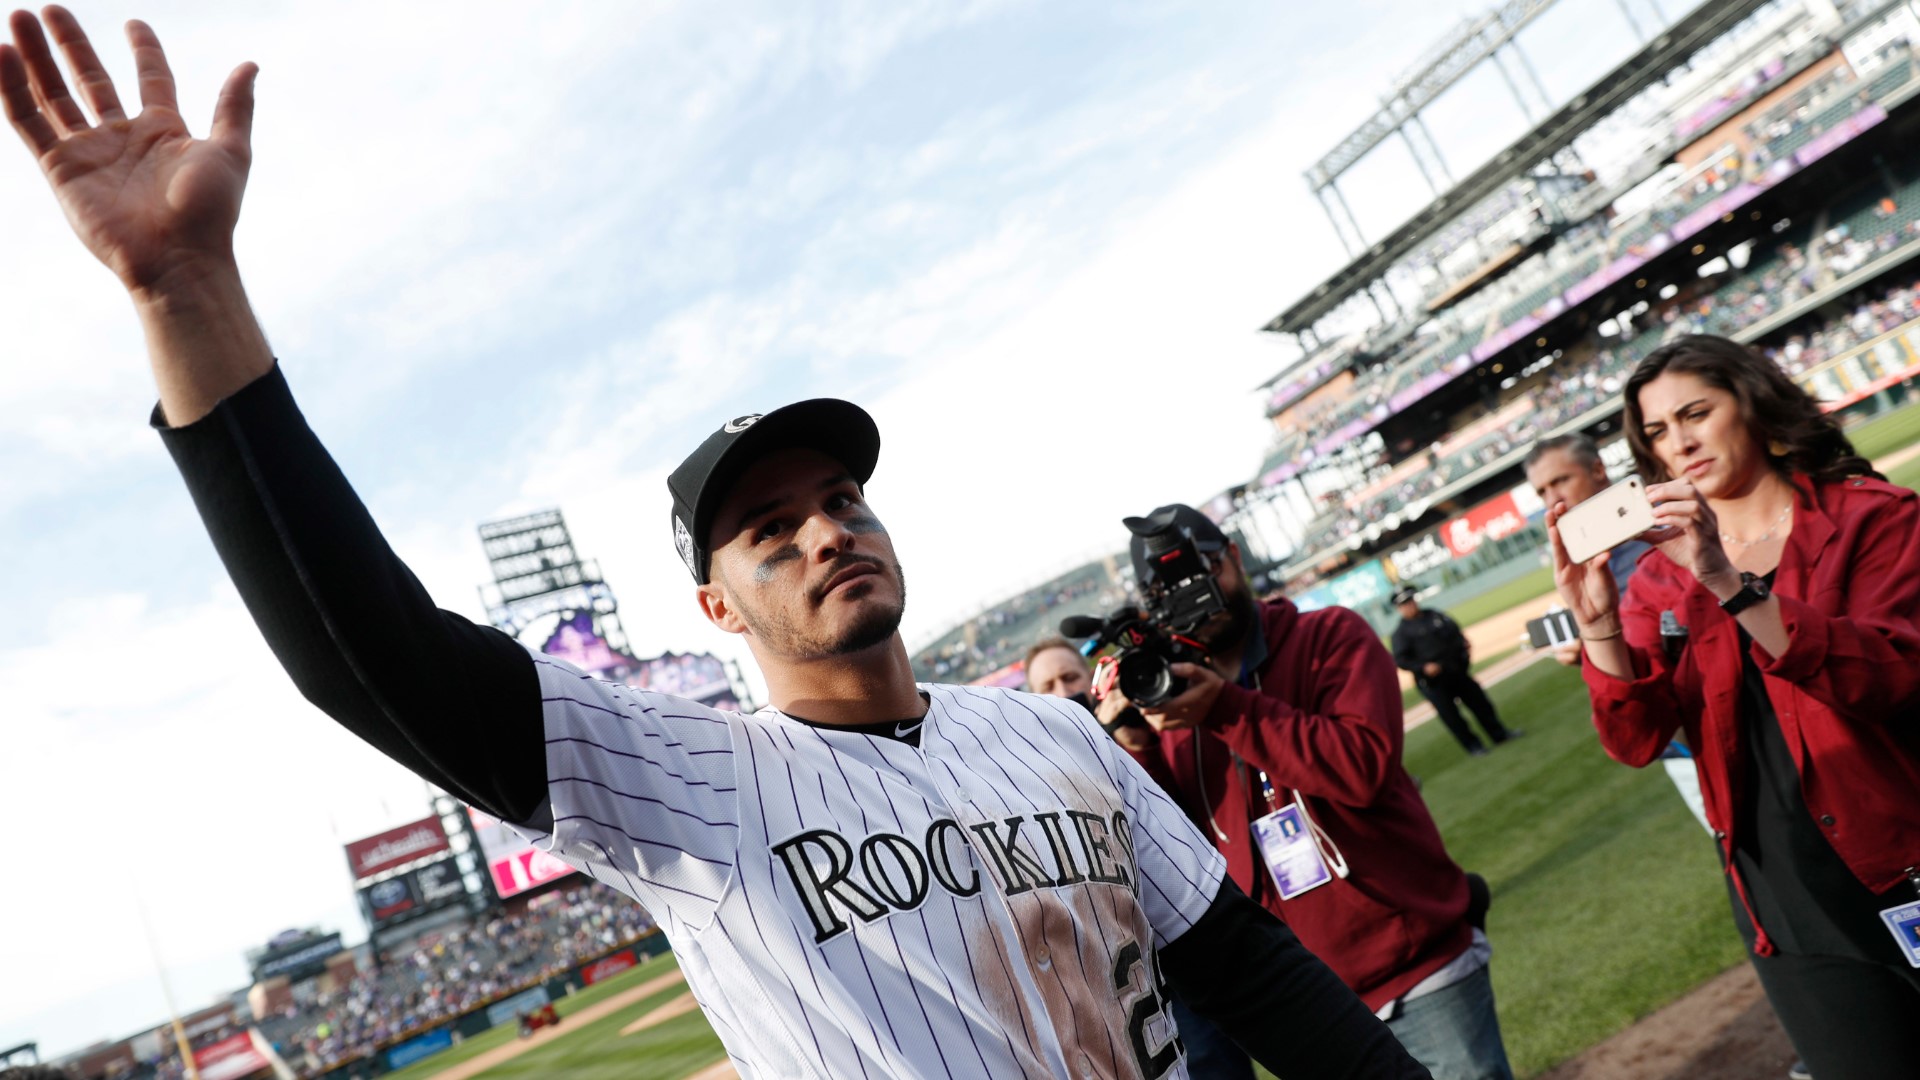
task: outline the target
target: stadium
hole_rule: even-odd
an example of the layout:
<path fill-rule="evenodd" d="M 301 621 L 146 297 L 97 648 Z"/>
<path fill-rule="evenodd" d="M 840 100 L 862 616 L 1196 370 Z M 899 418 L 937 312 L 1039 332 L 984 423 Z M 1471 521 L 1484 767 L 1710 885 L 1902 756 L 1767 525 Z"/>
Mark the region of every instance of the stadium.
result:
<path fill-rule="evenodd" d="M 1741 964 L 1712 857 L 1669 787 L 1608 760 L 1595 744 L 1578 675 L 1535 660 L 1514 613 L 1537 614 L 1553 602 L 1542 506 L 1521 465 L 1538 440 L 1577 432 L 1595 438 L 1614 478 L 1634 468 L 1622 436 L 1620 390 L 1636 362 L 1679 334 L 1722 334 L 1758 348 L 1812 394 L 1897 484 L 1920 480 L 1901 451 L 1920 438 L 1911 385 L 1920 367 L 1920 19 L 1908 3 L 1870 0 L 1708 0 L 1644 31 L 1640 49 L 1566 103 L 1553 103 L 1531 73 L 1517 35 L 1555 0 L 1508 0 L 1435 43 L 1383 94 L 1380 110 L 1305 173 L 1348 259 L 1263 326 L 1297 357 L 1255 390 L 1244 422 L 1271 428 L 1269 451 L 1231 488 L 1188 495 L 1241 546 L 1256 587 L 1309 609 L 1346 606 L 1386 635 L 1401 586 L 1460 618 L 1483 666 L 1500 668 L 1492 693 L 1536 732 L 1496 778 L 1465 771 L 1433 724 L 1409 730 L 1405 756 L 1457 858 L 1492 882 L 1504 964 L 1496 976 L 1515 1069 L 1523 1075 L 1773 1075 L 1784 1043 L 1745 1002 L 1660 1046 L 1662 1071 L 1641 1072 L 1605 1055 L 1643 1021 Z M 368 941 L 345 948 L 339 927 L 289 930 L 247 956 L 254 981 L 225 1000 L 51 1062 L 78 1080 L 614 1075 L 677 1078 L 733 1075 L 645 909 L 509 836 L 496 822 L 439 794 L 416 822 L 345 845 Z M 683 693 L 725 709 L 754 703 L 740 671 L 703 654 L 632 655 L 611 589 L 553 511 L 480 526 L 493 578 L 480 592 L 493 624 L 535 647 L 624 685 Z M 1020 687 L 1024 652 L 1068 616 L 1107 613 L 1134 591 L 1125 551 L 1114 551 L 980 609 L 915 648 L 913 670 L 922 681 Z M 1419 115 L 1466 74 L 1496 64 L 1533 126 L 1469 175 L 1454 177 Z M 1340 188 L 1341 178 L 1382 145 L 1408 146 L 1431 200 L 1387 235 L 1364 235 Z"/>
<path fill-rule="evenodd" d="M 1238 538 L 1258 581 L 1307 607 L 1339 603 L 1390 627 L 1389 593 L 1401 582 L 1419 587 L 1432 606 L 1449 608 L 1526 578 L 1544 595 L 1542 505 L 1525 486 L 1520 461 L 1536 440 L 1578 431 L 1595 437 L 1615 477 L 1632 470 L 1618 426 L 1619 390 L 1636 361 L 1681 333 L 1720 334 L 1761 347 L 1848 425 L 1867 421 L 1902 404 L 1915 359 L 1913 241 L 1920 239 L 1920 160 L 1907 150 L 1914 120 L 1914 14 L 1903 5 L 1703 4 L 1475 172 L 1453 184 L 1428 174 L 1436 198 L 1388 237 L 1359 237 L 1336 180 L 1472 66 L 1490 62 L 1547 3 L 1506 3 L 1439 44 L 1391 90 L 1389 106 L 1306 175 L 1353 258 L 1263 328 L 1298 343 L 1302 357 L 1258 389 L 1273 446 L 1242 486 L 1190 498 Z M 996 604 L 938 637 L 915 654 L 921 677 L 1018 680 L 1008 665 L 1064 615 L 1095 613 L 1126 595 L 1125 558 L 1117 552 Z"/>

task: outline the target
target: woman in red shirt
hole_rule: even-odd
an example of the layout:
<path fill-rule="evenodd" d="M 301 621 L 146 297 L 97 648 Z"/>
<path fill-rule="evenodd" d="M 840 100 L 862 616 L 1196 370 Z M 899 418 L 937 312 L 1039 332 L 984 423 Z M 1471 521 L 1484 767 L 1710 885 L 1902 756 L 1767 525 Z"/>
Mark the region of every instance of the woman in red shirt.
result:
<path fill-rule="evenodd" d="M 1625 431 L 1658 523 L 1623 604 L 1604 554 L 1582 565 L 1569 562 L 1557 528 L 1564 502 L 1547 510 L 1558 587 L 1584 638 L 1585 673 L 1601 743 L 1615 759 L 1638 767 L 1654 761 L 1677 729 L 1695 749 L 1707 813 L 1722 851 L 1733 914 L 1768 996 L 1815 1077 L 1913 1077 L 1920 1064 L 1920 973 L 1880 912 L 1920 901 L 1920 508 L 1913 492 L 1888 484 L 1860 457 L 1832 419 L 1773 363 L 1726 338 L 1689 336 L 1663 346 L 1640 363 L 1625 388 Z"/>

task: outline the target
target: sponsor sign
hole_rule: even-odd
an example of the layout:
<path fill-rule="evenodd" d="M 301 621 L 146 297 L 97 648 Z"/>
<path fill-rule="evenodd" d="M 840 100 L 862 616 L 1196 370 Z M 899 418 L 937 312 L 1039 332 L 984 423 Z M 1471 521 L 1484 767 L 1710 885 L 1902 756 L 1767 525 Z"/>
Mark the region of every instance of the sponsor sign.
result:
<path fill-rule="evenodd" d="M 238 1080 L 271 1067 L 271 1061 L 255 1046 L 250 1033 L 242 1033 L 206 1046 L 194 1051 L 194 1061 L 202 1080 Z"/>
<path fill-rule="evenodd" d="M 1381 563 L 1376 560 L 1367 563 L 1338 577 L 1329 583 L 1336 605 L 1352 608 L 1356 608 L 1374 600 L 1386 597 L 1390 594 L 1392 586 Z"/>
<path fill-rule="evenodd" d="M 345 848 L 352 875 L 357 882 L 383 871 L 449 849 L 447 839 L 437 817 L 429 817 L 347 844 Z"/>
<path fill-rule="evenodd" d="M 450 1048 L 453 1041 L 451 1027 L 444 1027 L 391 1047 L 386 1053 L 388 1070 L 396 1070 Z"/>
<path fill-rule="evenodd" d="M 380 924 L 414 911 L 419 905 L 407 874 L 379 881 L 360 890 L 368 912 L 375 923 Z"/>
<path fill-rule="evenodd" d="M 634 967 L 638 961 L 632 948 L 612 954 L 580 970 L 584 984 L 591 985 Z"/>
<path fill-rule="evenodd" d="M 434 908 L 466 898 L 467 892 L 458 867 L 451 859 L 420 868 L 411 874 L 414 880 L 414 891 L 425 908 Z"/>
<path fill-rule="evenodd" d="M 1352 608 L 1389 595 L 1392 586 L 1381 563 L 1376 560 L 1367 563 L 1293 598 L 1297 608 L 1304 612 L 1331 606 L 1342 606 Z"/>
<path fill-rule="evenodd" d="M 520 1015 L 538 1008 L 548 1003 L 550 998 L 545 986 L 540 985 L 489 1005 L 486 1014 L 491 1025 L 496 1026 L 515 1020 Z"/>
<path fill-rule="evenodd" d="M 336 932 L 318 940 L 277 954 L 269 954 L 259 962 L 255 972 L 256 982 L 284 974 L 294 981 L 299 981 L 299 977 L 308 973 L 315 974 L 324 969 L 324 961 L 329 957 L 342 951 L 343 947 L 340 934 Z"/>
<path fill-rule="evenodd" d="M 503 899 L 574 873 L 575 869 L 549 854 L 530 847 L 488 864 L 497 892 Z"/>
<path fill-rule="evenodd" d="M 469 808 L 469 815 L 497 894 L 504 899 L 575 872 L 573 868 L 550 855 L 535 848 L 532 843 L 485 813 Z"/>
<path fill-rule="evenodd" d="M 1527 528 L 1527 517 L 1516 503 L 1512 493 L 1508 492 L 1482 503 L 1461 516 L 1447 521 L 1440 529 L 1441 539 L 1456 558 L 1473 554 L 1483 542 L 1498 540 Z"/>
<path fill-rule="evenodd" d="M 1391 565 L 1397 578 L 1403 581 L 1444 564 L 1453 556 L 1435 533 L 1430 532 L 1386 557 L 1386 561 Z"/>

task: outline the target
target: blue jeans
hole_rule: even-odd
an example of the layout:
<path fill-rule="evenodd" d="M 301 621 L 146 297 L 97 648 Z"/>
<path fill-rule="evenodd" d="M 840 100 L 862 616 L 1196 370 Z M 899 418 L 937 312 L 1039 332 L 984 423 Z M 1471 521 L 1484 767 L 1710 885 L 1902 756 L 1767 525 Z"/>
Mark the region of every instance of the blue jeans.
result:
<path fill-rule="evenodd" d="M 1388 1026 L 1411 1056 L 1431 1071 L 1435 1080 L 1513 1080 L 1499 1028 L 1488 967 L 1483 967 L 1469 977 L 1436 992 L 1402 1003 Z"/>
<path fill-rule="evenodd" d="M 1185 1049 L 1188 1074 L 1191 1080 L 1254 1080 L 1253 1068 L 1247 1053 L 1218 1027 L 1191 1010 L 1177 996 L 1172 999 L 1173 1016 Z"/>

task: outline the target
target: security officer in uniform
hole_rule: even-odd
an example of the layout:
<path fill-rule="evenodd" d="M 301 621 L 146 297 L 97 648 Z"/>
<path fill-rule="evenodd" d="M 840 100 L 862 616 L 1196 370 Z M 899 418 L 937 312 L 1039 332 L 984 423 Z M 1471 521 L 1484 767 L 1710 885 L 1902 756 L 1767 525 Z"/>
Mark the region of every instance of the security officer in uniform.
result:
<path fill-rule="evenodd" d="M 1413 587 L 1403 586 L 1391 598 L 1403 619 L 1391 636 L 1393 658 L 1399 667 L 1412 673 L 1419 691 L 1434 705 L 1438 716 L 1471 757 L 1488 754 L 1488 747 L 1465 722 L 1459 707 L 1462 703 L 1470 710 L 1495 746 L 1523 733 L 1503 727 L 1486 692 L 1470 675 L 1470 647 L 1458 624 L 1441 611 L 1420 608 Z"/>

